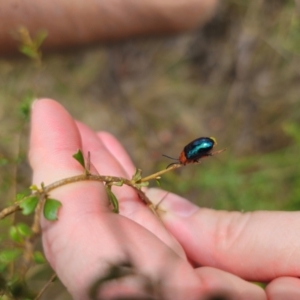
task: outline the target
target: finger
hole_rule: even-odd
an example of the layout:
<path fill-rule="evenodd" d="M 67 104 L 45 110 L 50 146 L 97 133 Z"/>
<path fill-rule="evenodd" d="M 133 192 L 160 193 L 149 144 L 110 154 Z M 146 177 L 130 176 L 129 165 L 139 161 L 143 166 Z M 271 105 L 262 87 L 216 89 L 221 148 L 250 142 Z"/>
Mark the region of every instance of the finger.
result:
<path fill-rule="evenodd" d="M 158 286 L 154 284 L 152 287 L 155 292 L 155 299 L 177 300 L 186 299 L 196 300 L 200 299 L 205 300 L 214 299 L 247 300 L 266 300 L 267 298 L 263 289 L 257 285 L 247 282 L 236 276 L 226 272 L 216 269 L 207 267 L 199 268 L 194 271 L 194 277 L 190 277 L 188 273 L 179 265 L 175 264 L 174 268 L 169 269 L 169 267 L 166 263 L 164 270 L 161 274 L 160 285 Z M 125 286 L 119 285 L 117 280 L 114 286 L 110 286 L 114 291 L 109 294 L 111 298 L 123 298 Z M 137 299 L 132 295 L 127 295 L 126 299 Z M 149 295 L 142 297 L 138 299 L 152 299 Z M 107 299 L 102 293 L 101 298 Z M 173 281 L 175 277 L 177 281 Z M 165 281 L 166 277 L 169 279 Z M 170 260 L 168 258 L 166 262 Z"/>
<path fill-rule="evenodd" d="M 42 182 L 47 185 L 55 181 L 70 177 L 75 175 L 79 175 L 83 173 L 82 166 L 71 156 L 82 147 L 80 135 L 72 118 L 64 108 L 58 103 L 49 99 L 35 101 L 32 111 L 29 159 L 33 172 L 33 183 L 40 185 Z M 80 186 L 91 187 L 91 193 L 97 193 L 97 198 L 99 198 L 99 192 L 103 196 L 102 199 L 106 199 L 106 195 L 102 186 L 95 182 L 86 182 L 76 183 L 76 189 Z M 91 205 L 91 209 L 97 211 L 100 209 L 108 210 L 107 201 L 94 201 L 93 197 L 87 197 L 86 202 L 84 207 Z M 81 214 L 85 209 L 81 206 L 74 202 L 72 203 L 63 203 L 65 207 L 72 210 L 72 214 L 77 213 Z M 50 193 L 53 195 L 60 191 L 73 189 L 75 185 L 67 185 Z M 61 208 L 61 213 L 64 213 L 65 209 Z"/>
<path fill-rule="evenodd" d="M 283 299 L 296 300 L 300 299 L 300 280 L 299 278 L 287 277 L 281 277 L 272 281 L 266 288 L 266 292 L 268 296 L 268 299 L 273 300 L 281 300 Z"/>
<path fill-rule="evenodd" d="M 116 158 L 109 150 L 110 145 L 106 145 L 98 135 L 86 125 L 79 121 L 76 121 L 76 124 L 81 136 L 82 144 L 84 152 L 90 152 L 92 161 L 95 166 L 97 166 L 98 171 L 100 171 L 106 175 L 128 177 L 128 175 L 126 171 Z M 116 152 L 117 155 L 125 155 L 125 150 L 119 146 L 119 152 Z"/>
<path fill-rule="evenodd" d="M 161 217 L 167 229 L 175 236 L 182 246 L 190 259 L 201 265 L 216 267 L 238 275 L 249 280 L 268 281 L 278 276 L 300 276 L 300 259 L 298 254 L 300 250 L 300 241 L 299 237 L 300 225 L 300 212 L 256 212 L 246 213 L 219 211 L 198 207 L 185 199 L 170 193 L 166 197 L 159 207 L 163 212 Z M 156 201 L 166 193 L 156 189 L 150 189 L 147 194 L 151 201 Z"/>
<path fill-rule="evenodd" d="M 262 288 L 252 283 L 246 281 L 234 275 L 224 271 L 217 269 L 209 267 L 201 267 L 196 270 L 202 283 L 205 296 L 207 296 L 202 299 L 238 299 L 236 300 L 245 299 L 251 299 L 255 300 L 262 299 L 266 299 L 266 295 Z"/>
<path fill-rule="evenodd" d="M 100 175 L 110 175 L 128 178 L 128 174 L 125 169 L 129 165 L 122 166 L 117 159 L 117 158 L 123 157 L 123 162 L 125 158 L 131 166 L 130 160 L 126 158 L 127 155 L 123 147 L 119 144 L 117 140 L 110 137 L 103 140 L 100 140 L 98 135 L 92 131 L 89 127 L 77 121 L 77 126 L 80 132 L 82 139 L 83 148 L 85 152 L 89 151 L 91 152 L 92 162 Z M 138 197 L 135 190 L 128 186 L 124 185 L 121 187 L 113 187 L 113 191 L 118 200 L 120 208 L 120 214 L 132 220 L 146 228 L 158 237 L 179 255 L 185 259 L 185 254 L 178 242 L 164 227 L 159 219 L 153 213 Z M 114 155 L 109 150 L 111 146 L 115 146 L 113 151 Z M 103 143 L 108 141 L 108 145 Z"/>
<path fill-rule="evenodd" d="M 75 183 L 61 187 L 52 191 L 49 196 L 59 200 L 62 204 L 58 214 L 59 222 L 48 222 L 43 219 L 41 223 L 43 232 L 43 245 L 46 256 L 48 260 L 59 275 L 64 274 L 64 270 L 68 261 L 78 261 L 78 265 L 74 263 L 74 271 L 85 263 L 78 259 L 79 253 L 68 252 L 71 244 L 78 247 L 82 251 L 81 255 L 84 255 L 88 249 L 89 242 L 88 237 L 91 232 L 98 229 L 94 222 L 94 216 L 98 217 L 101 212 L 110 211 L 103 187 L 96 182 L 85 181 Z M 30 147 L 29 158 L 33 171 L 33 183 L 40 185 L 42 181 L 46 186 L 56 181 L 76 175 L 82 174 L 82 168 L 79 163 L 74 160 L 72 156 L 81 146 L 81 141 L 79 133 L 75 124 L 71 117 L 61 105 L 54 101 L 49 99 L 44 99 L 35 102 L 32 110 L 31 127 Z M 90 226 L 81 226 L 89 222 Z M 100 241 L 104 237 L 98 236 Z M 68 283 L 68 278 L 63 279 Z M 81 248 L 86 246 L 86 250 Z M 84 230 L 88 228 L 87 232 Z"/>
<path fill-rule="evenodd" d="M 106 147 L 119 163 L 123 168 L 126 172 L 128 178 L 131 178 L 132 176 L 135 172 L 135 167 L 131 159 L 124 148 L 118 141 L 114 136 L 107 132 L 102 131 L 97 133 L 97 134 L 100 139 L 105 145 Z"/>
<path fill-rule="evenodd" d="M 100 175 L 111 176 L 115 176 L 123 178 L 130 179 L 125 169 L 119 162 L 113 154 L 109 151 L 110 145 L 106 146 L 103 141 L 99 138 L 97 134 L 84 124 L 80 122 L 77 122 L 77 126 L 81 136 L 83 147 L 84 153 L 91 152 L 91 161 L 97 170 Z M 122 209 L 122 213 L 126 214 L 127 212 L 132 213 L 132 211 L 127 211 L 130 209 L 134 211 L 138 209 L 139 210 L 145 208 L 143 203 L 139 199 L 135 191 L 131 188 L 125 185 L 121 187 L 113 187 L 113 191 L 117 198 Z M 123 151 L 124 152 L 123 148 L 119 147 L 120 152 L 115 151 L 116 156 L 118 157 L 122 155 L 124 156 Z"/>

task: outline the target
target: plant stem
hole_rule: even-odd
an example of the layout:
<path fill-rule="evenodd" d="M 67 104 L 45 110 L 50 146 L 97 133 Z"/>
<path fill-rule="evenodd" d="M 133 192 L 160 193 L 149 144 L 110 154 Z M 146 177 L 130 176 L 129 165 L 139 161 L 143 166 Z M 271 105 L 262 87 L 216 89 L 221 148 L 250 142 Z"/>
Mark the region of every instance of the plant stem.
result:
<path fill-rule="evenodd" d="M 157 179 L 160 175 L 164 174 L 172 170 L 179 168 L 183 166 L 182 164 L 175 164 L 170 167 L 166 169 L 162 170 L 158 172 L 143 178 L 138 181 L 138 183 L 145 182 L 153 179 Z"/>

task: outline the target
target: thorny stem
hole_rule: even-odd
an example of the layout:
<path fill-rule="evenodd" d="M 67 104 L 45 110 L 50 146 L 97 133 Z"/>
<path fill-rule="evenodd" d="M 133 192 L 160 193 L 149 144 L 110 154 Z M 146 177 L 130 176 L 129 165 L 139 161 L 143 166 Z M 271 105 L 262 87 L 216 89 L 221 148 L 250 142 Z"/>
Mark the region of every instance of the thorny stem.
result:
<path fill-rule="evenodd" d="M 38 294 L 34 299 L 34 300 L 38 300 L 50 285 L 57 277 L 57 276 L 55 272 L 47 282 L 43 288 L 42 288 Z"/>
<path fill-rule="evenodd" d="M 34 192 L 28 197 L 32 197 L 34 195 L 41 197 L 45 197 L 51 191 L 59 187 L 76 182 L 89 180 L 92 181 L 97 181 L 104 182 L 107 184 L 122 183 L 127 185 L 131 187 L 135 190 L 142 201 L 149 206 L 152 204 L 143 191 L 142 191 L 135 185 L 136 183 L 128 179 L 120 177 L 112 176 L 107 176 L 95 175 L 88 173 L 83 173 L 85 174 L 78 175 L 71 177 L 59 180 L 49 185 L 44 187 L 40 190 Z M 19 210 L 20 210 L 19 203 L 16 203 L 11 206 L 3 209 L 0 213 L 0 220 L 7 216 Z"/>
<path fill-rule="evenodd" d="M 182 167 L 183 165 L 178 163 L 177 165 L 177 163 L 175 164 L 170 167 L 153 174 L 143 178 L 138 181 L 138 183 L 144 182 L 154 179 L 158 179 L 160 176 L 161 175 L 175 169 Z"/>
<path fill-rule="evenodd" d="M 0 219 L 2 219 L 7 216 L 11 214 L 16 212 L 17 211 L 22 209 L 19 207 L 19 203 L 16 203 L 11 206 L 4 208 L 0 213 Z"/>
<path fill-rule="evenodd" d="M 122 183 L 131 187 L 137 192 L 142 201 L 146 203 L 147 205 L 151 205 L 151 202 L 141 190 L 135 186 L 136 183 L 131 181 L 131 180 L 125 178 L 113 176 L 107 176 L 95 175 L 88 173 L 89 174 L 84 174 L 71 177 L 57 181 L 49 185 L 44 187 L 44 192 L 47 193 L 61 186 L 72 183 L 76 182 L 89 180 L 92 181 L 98 181 L 113 185 L 114 183 L 118 183 L 122 182 Z"/>
<path fill-rule="evenodd" d="M 145 182 L 154 179 L 158 179 L 160 176 L 161 175 L 166 173 L 170 171 L 184 166 L 185 165 L 178 163 L 176 163 L 171 166 L 165 169 L 153 174 L 143 178 L 138 181 L 137 183 Z M 220 150 L 210 153 L 209 156 L 212 156 L 221 153 L 227 149 L 223 149 L 221 150 Z M 196 163 L 200 163 L 200 161 L 198 162 L 193 162 Z"/>
<path fill-rule="evenodd" d="M 135 190 L 142 201 L 154 212 L 155 209 L 152 203 L 145 194 L 138 186 L 140 184 L 148 181 L 154 179 L 159 179 L 160 175 L 164 174 L 175 169 L 179 168 L 183 166 L 183 164 L 177 163 L 168 168 L 158 172 L 135 181 L 120 177 L 112 176 L 108 176 L 94 175 L 90 173 L 88 169 L 85 169 L 85 173 L 83 174 L 59 180 L 49 185 L 44 187 L 43 186 L 41 190 L 35 191 L 32 195 L 28 196 L 36 195 L 40 197 L 46 197 L 49 192 L 57 188 L 71 183 L 90 180 L 91 181 L 97 181 L 104 182 L 107 184 L 113 185 L 119 183 L 127 185 L 131 187 Z M 0 211 L 0 219 L 2 219 L 10 214 L 20 210 L 19 203 L 15 203 L 15 204 Z M 213 152 L 211 155 L 219 154 L 225 150 L 224 149 Z"/>

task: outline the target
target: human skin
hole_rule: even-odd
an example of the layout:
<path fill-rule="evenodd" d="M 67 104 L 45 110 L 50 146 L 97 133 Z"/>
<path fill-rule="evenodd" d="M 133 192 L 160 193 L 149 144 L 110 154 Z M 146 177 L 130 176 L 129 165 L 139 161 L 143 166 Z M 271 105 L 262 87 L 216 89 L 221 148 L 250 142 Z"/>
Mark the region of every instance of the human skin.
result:
<path fill-rule="evenodd" d="M 109 265 L 130 260 L 137 272 L 161 284 L 160 288 L 164 299 L 198 299 L 212 293 L 224 293 L 231 299 L 272 299 L 300 299 L 300 254 L 300 212 L 259 212 L 247 213 L 216 211 L 199 207 L 176 195 L 169 193 L 159 205 L 160 219 L 155 216 L 130 187 L 122 186 L 113 188 L 120 205 L 120 214 L 112 213 L 104 187 L 101 183 L 86 181 L 63 186 L 51 192 L 51 197 L 62 201 L 57 222 L 41 221 L 43 245 L 46 257 L 60 279 L 75 299 L 88 299 L 88 292 L 93 283 L 107 272 Z M 82 149 L 83 153 L 91 152 L 92 172 L 107 175 L 120 176 L 130 178 L 134 172 L 135 168 L 124 148 L 113 136 L 106 132 L 94 132 L 85 125 L 74 120 L 60 104 L 52 100 L 44 99 L 34 102 L 32 110 L 31 132 L 29 158 L 33 171 L 33 183 L 39 185 L 42 181 L 46 185 L 63 178 L 82 174 L 82 167 L 71 157 L 78 149 Z M 140 278 L 136 276 L 127 280 L 114 282 L 104 290 L 101 299 L 108 295 L 144 295 Z M 158 203 L 167 193 L 158 189 L 148 189 L 147 195 L 154 203 Z M 247 280 L 269 282 L 265 291 Z"/>
<path fill-rule="evenodd" d="M 207 20 L 213 13 L 217 0 L 153 0 L 149 1 L 131 0 L 78 0 L 74 1 L 64 0 L 43 1 L 31 0 L 2 0 L 0 12 L 0 55 L 17 53 L 18 43 L 14 37 L 19 27 L 24 25 L 33 37 L 39 30 L 46 30 L 49 34 L 43 45 L 43 50 L 60 49 L 93 44 L 99 42 L 113 41 L 130 37 L 173 33 L 194 28 Z"/>

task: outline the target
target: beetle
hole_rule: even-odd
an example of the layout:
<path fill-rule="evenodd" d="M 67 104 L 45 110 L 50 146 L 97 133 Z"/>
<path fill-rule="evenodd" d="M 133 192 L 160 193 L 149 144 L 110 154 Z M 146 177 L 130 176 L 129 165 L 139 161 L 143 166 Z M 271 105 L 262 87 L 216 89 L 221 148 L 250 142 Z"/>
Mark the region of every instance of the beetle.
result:
<path fill-rule="evenodd" d="M 194 140 L 185 146 L 180 155 L 178 159 L 166 155 L 162 155 L 164 156 L 174 160 L 177 160 L 179 164 L 185 165 L 189 163 L 198 163 L 201 158 L 214 155 L 221 152 L 225 150 L 221 150 L 214 153 L 213 154 L 212 150 L 217 143 L 215 138 L 213 137 L 201 137 Z M 176 162 L 177 163 L 172 163 L 166 167 L 168 168 L 172 165 L 178 163 Z"/>

